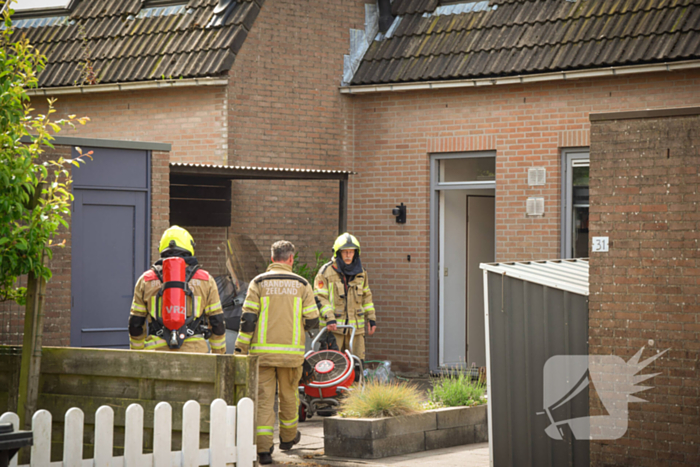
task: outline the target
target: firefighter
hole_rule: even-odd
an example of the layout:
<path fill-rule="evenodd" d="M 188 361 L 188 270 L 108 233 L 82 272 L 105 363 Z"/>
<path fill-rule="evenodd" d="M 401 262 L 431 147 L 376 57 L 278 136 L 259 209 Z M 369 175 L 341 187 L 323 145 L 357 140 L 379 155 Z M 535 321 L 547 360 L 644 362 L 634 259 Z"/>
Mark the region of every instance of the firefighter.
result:
<path fill-rule="evenodd" d="M 240 327 L 235 346 L 235 353 L 258 355 L 259 368 L 258 381 L 258 408 L 256 424 L 257 448 L 260 464 L 272 464 L 275 391 L 278 390 L 280 450 L 289 450 L 300 441 L 300 434 L 297 429 L 298 417 L 298 388 L 302 373 L 305 345 L 305 332 L 318 326 L 318 311 L 311 286 L 305 279 L 292 272 L 295 248 L 289 241 L 277 241 L 271 248 L 271 263 L 265 273 L 259 275 L 251 281 L 243 307 Z"/>
<path fill-rule="evenodd" d="M 368 275 L 361 265 L 360 244 L 355 236 L 345 233 L 337 238 L 333 246 L 333 257 L 331 261 L 321 267 L 314 282 L 314 293 L 320 304 L 321 309 L 320 326 L 326 326 L 331 331 L 341 351 L 349 350 L 351 331 L 346 328 L 338 330 L 337 324 L 352 325 L 356 328 L 355 338 L 353 344 L 353 353 L 363 361 L 365 357 L 365 344 L 364 340 L 365 328 L 367 322 L 367 333 L 372 336 L 376 329 L 376 315 L 368 280 Z"/>
<path fill-rule="evenodd" d="M 188 231 L 178 226 L 172 226 L 164 232 L 159 245 L 160 259 L 137 280 L 128 325 L 130 337 L 130 348 L 136 350 L 180 351 L 202 353 L 208 353 L 207 337 L 212 353 L 224 354 L 226 349 L 224 317 L 215 280 L 208 272 L 199 268 L 197 260 L 194 256 L 194 241 Z M 187 286 L 179 282 L 179 288 L 188 292 L 189 296 L 182 295 L 185 306 L 185 317 L 190 320 L 179 335 L 180 339 L 169 339 L 170 332 L 163 323 L 163 298 L 161 293 L 163 278 L 163 260 L 175 257 L 182 258 L 186 265 Z"/>

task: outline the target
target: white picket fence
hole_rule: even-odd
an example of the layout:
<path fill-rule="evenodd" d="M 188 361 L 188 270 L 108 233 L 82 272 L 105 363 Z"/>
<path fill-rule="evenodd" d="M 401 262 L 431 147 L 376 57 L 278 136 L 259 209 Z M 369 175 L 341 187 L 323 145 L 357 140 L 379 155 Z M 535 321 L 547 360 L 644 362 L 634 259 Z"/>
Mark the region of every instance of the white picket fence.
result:
<path fill-rule="evenodd" d="M 143 432 L 144 410 L 139 404 L 131 404 L 126 411 L 124 456 L 113 457 L 114 410 L 108 406 L 101 406 L 95 413 L 95 430 L 94 459 L 83 459 L 83 438 L 84 412 L 78 408 L 71 408 L 65 413 L 63 461 L 51 462 L 51 446 L 52 416 L 47 410 L 38 410 L 32 418 L 33 441 L 29 467 L 197 467 L 201 466 L 220 467 L 231 466 L 252 467 L 257 456 L 254 435 L 254 402 L 248 398 L 242 398 L 236 407 L 227 405 L 223 399 L 217 399 L 210 405 L 210 440 L 208 449 L 200 449 L 200 405 L 195 401 L 189 401 L 183 406 L 182 431 L 182 451 L 173 452 L 171 448 L 172 430 L 172 407 L 166 402 L 157 403 L 154 412 L 153 453 L 143 453 Z M 16 430 L 19 424 L 19 417 L 10 411 L 0 416 L 0 422 L 12 423 Z M 8 466 L 17 467 L 17 455 Z"/>

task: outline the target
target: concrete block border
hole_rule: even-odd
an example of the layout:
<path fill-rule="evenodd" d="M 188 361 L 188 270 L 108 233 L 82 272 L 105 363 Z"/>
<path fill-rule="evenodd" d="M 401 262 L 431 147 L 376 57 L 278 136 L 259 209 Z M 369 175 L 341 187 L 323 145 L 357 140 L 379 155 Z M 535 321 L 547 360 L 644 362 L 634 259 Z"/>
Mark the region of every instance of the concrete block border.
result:
<path fill-rule="evenodd" d="M 458 407 L 437 409 L 397 418 L 360 419 L 336 417 L 324 418 L 324 452 L 328 456 L 364 459 L 374 459 L 401 455 L 409 453 L 488 441 L 487 404 L 474 407 Z"/>

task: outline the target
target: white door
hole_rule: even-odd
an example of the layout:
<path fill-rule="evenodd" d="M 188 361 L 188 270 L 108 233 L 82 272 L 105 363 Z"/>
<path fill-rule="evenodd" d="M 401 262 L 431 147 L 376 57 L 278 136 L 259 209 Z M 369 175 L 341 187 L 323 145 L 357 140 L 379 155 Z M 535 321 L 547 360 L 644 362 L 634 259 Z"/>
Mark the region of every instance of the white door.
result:
<path fill-rule="evenodd" d="M 475 364 L 479 366 L 485 366 L 485 343 L 483 313 L 483 279 L 479 266 L 481 262 L 494 262 L 495 228 L 495 204 L 492 190 L 463 190 L 446 190 L 440 193 L 440 247 L 439 307 L 440 311 L 440 365 L 451 367 Z"/>

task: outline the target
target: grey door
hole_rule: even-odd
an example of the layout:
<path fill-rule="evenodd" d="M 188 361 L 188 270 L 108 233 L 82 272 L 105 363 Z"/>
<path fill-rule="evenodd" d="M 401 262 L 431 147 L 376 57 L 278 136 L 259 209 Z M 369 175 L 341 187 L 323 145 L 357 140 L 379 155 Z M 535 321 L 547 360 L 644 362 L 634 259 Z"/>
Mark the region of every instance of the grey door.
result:
<path fill-rule="evenodd" d="M 94 160 L 74 170 L 74 204 L 72 218 L 72 287 L 71 347 L 99 347 L 128 348 L 127 323 L 135 282 L 148 266 L 149 220 L 150 154 L 146 151 L 123 150 L 96 148 L 94 152 Z"/>
<path fill-rule="evenodd" d="M 484 314 L 483 273 L 480 269 L 480 263 L 492 263 L 495 259 L 495 197 L 489 196 L 472 196 L 467 196 L 467 231 L 466 300 L 467 304 L 466 335 L 466 361 L 468 365 L 475 364 L 480 367 L 485 366 L 486 362 Z"/>

